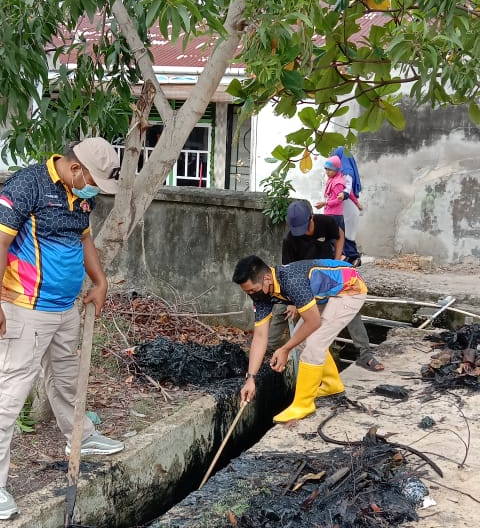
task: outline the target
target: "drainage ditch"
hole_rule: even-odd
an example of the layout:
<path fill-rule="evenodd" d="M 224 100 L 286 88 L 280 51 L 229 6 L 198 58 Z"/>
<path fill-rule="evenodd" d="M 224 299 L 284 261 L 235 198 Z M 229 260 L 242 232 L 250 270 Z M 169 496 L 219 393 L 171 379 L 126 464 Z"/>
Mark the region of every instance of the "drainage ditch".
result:
<path fill-rule="evenodd" d="M 92 478 L 84 479 L 79 487 L 76 522 L 80 525 L 98 528 L 130 528 L 147 525 L 196 490 L 238 409 L 238 394 L 242 381 L 241 377 L 216 383 L 213 390 L 173 416 L 148 428 L 131 443 L 128 450 L 106 463 Z M 294 375 L 280 376 L 266 367 L 262 371 L 256 400 L 247 408 L 217 467 L 217 471 L 225 466 L 230 460 L 257 443 L 272 426 L 272 417 L 290 402 Z M 63 499 L 61 490 L 53 490 L 50 497 L 47 490 L 37 498 L 40 506 L 36 511 L 23 515 L 12 523 L 12 528 L 57 528 L 63 525 Z M 366 316 L 409 323 L 415 322 L 418 307 L 387 305 L 366 305 Z M 372 344 L 378 344 L 384 341 L 390 326 L 378 321 L 367 321 L 367 328 Z M 339 350 L 341 360 L 351 360 L 355 357 L 351 345 L 341 344 Z M 450 317 L 445 321 L 439 320 L 439 325 L 445 327 L 459 326 L 458 322 Z M 150 527 L 163 526 L 160 519 Z"/>
<path fill-rule="evenodd" d="M 378 345 L 385 341 L 389 332 L 392 328 L 417 326 L 434 313 L 436 309 L 418 307 L 406 305 L 399 307 L 395 305 L 375 305 L 368 308 L 366 319 L 366 326 L 371 344 Z M 275 461 L 275 454 L 268 461 L 248 455 L 244 456 L 232 463 L 237 464 L 234 469 L 236 477 L 243 474 L 257 475 L 260 496 L 263 492 L 265 484 L 272 479 L 277 482 L 288 479 L 288 474 L 281 467 L 282 462 L 291 471 L 292 461 L 285 461 L 283 455 Z M 249 489 L 242 489 L 242 483 L 238 484 L 232 483 L 228 475 L 224 472 L 216 479 L 214 493 L 220 497 L 224 494 L 218 490 L 225 486 L 225 495 L 230 503 L 221 505 L 222 509 L 229 508 L 230 519 L 226 521 L 225 526 L 237 526 L 236 508 L 242 509 L 242 496 L 254 493 Z M 170 524 L 169 515 L 159 517 L 149 528 L 189 527 L 190 523 L 189 515 L 195 510 L 202 509 L 202 494 L 197 493 L 184 499 L 180 507 L 175 508 L 174 524 Z M 288 525 L 289 515 L 294 517 L 299 514 L 285 503 L 281 511 L 267 510 L 261 510 L 264 517 L 252 519 L 244 526 L 281 526 Z M 342 369 L 347 367 L 358 355 L 352 343 L 337 342 L 334 348 L 334 354 L 340 362 Z M 433 326 L 441 328 L 454 328 L 464 323 L 464 319 L 456 314 L 443 313 L 435 322 Z M 401 511 L 396 519 L 391 519 L 391 526 L 395 526 L 406 520 L 416 520 L 415 510 Z M 209 524 L 208 513 L 201 525 L 207 528 Z M 339 336 L 346 340 L 350 337 L 347 330 Z M 402 503 L 397 496 L 395 500 L 398 508 Z M 185 517 L 182 522 L 182 509 L 185 509 Z M 211 492 L 207 486 L 203 494 Z M 308 502 L 308 493 L 304 496 Z M 248 449 L 247 445 L 243 446 L 244 450 Z M 270 472 L 277 473 L 273 477 Z M 267 475 L 264 468 L 268 468 Z M 308 516 L 308 512 L 301 515 Z M 267 426 L 265 432 L 271 427 Z M 357 526 L 354 521 L 352 526 Z"/>

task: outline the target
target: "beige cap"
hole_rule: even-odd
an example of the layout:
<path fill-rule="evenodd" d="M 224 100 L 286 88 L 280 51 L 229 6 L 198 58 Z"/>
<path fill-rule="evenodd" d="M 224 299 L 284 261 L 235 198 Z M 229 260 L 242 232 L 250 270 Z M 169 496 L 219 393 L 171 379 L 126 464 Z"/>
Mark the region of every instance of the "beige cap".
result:
<path fill-rule="evenodd" d="M 73 151 L 78 159 L 89 171 L 96 185 L 104 192 L 108 194 L 116 194 L 118 190 L 118 180 L 111 177 L 114 170 L 120 168 L 120 160 L 113 146 L 107 141 L 100 137 L 96 137 L 85 139 L 73 147 Z"/>

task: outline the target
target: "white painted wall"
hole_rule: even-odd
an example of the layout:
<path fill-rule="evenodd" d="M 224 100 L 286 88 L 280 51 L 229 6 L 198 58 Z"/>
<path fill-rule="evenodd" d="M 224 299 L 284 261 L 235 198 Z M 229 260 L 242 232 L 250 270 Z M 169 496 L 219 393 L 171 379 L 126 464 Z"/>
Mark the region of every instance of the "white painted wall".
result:
<path fill-rule="evenodd" d="M 300 119 L 296 116 L 290 119 L 274 115 L 273 105 L 269 104 L 261 110 L 259 114 L 252 119 L 251 178 L 250 191 L 262 191 L 260 181 L 270 174 L 276 165 L 265 161 L 266 158 L 271 158 L 271 152 L 279 144 L 284 145 L 286 135 L 303 127 Z M 313 169 L 306 174 L 302 173 L 298 166 L 290 171 L 289 176 L 295 189 L 294 197 L 308 199 L 313 204 L 321 199 L 323 195 L 324 177 L 323 164 L 324 158 L 318 154 L 313 156 Z"/>

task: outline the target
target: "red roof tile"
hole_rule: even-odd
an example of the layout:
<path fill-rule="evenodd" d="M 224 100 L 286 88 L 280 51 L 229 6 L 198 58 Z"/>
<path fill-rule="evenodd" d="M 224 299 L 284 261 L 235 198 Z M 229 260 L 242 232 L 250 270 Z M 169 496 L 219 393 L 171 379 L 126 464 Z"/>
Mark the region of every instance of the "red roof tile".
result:
<path fill-rule="evenodd" d="M 158 28 L 154 28 L 150 35 L 152 45 L 151 49 L 154 59 L 154 66 L 171 67 L 203 67 L 208 59 L 216 41 L 216 37 L 203 37 L 193 38 L 183 50 L 181 41 L 173 44 L 165 40 L 160 33 Z M 98 15 L 91 23 L 85 16 L 81 21 L 75 34 L 67 35 L 69 39 L 82 36 L 90 45 L 97 41 L 101 33 L 102 19 Z M 380 13 L 370 13 L 359 19 L 360 31 L 350 40 L 361 45 L 364 38 L 368 36 L 370 29 L 373 25 L 383 25 L 391 18 Z M 66 63 L 71 63 L 75 61 L 75 54 L 61 56 L 61 62 Z M 324 36 L 318 36 L 315 40 L 320 44 L 323 40 Z M 60 44 L 61 40 L 57 38 L 54 43 L 56 45 Z M 110 22 L 106 21 L 107 31 L 110 26 Z"/>

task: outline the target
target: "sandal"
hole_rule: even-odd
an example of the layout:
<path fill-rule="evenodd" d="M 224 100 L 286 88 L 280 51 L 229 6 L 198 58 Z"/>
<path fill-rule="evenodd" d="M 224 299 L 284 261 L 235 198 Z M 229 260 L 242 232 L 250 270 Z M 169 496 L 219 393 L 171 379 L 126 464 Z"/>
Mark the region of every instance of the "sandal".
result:
<path fill-rule="evenodd" d="M 356 360 L 355 364 L 365 369 L 374 372 L 384 371 L 384 365 L 375 358 L 372 353 L 365 353 L 360 357 Z"/>

